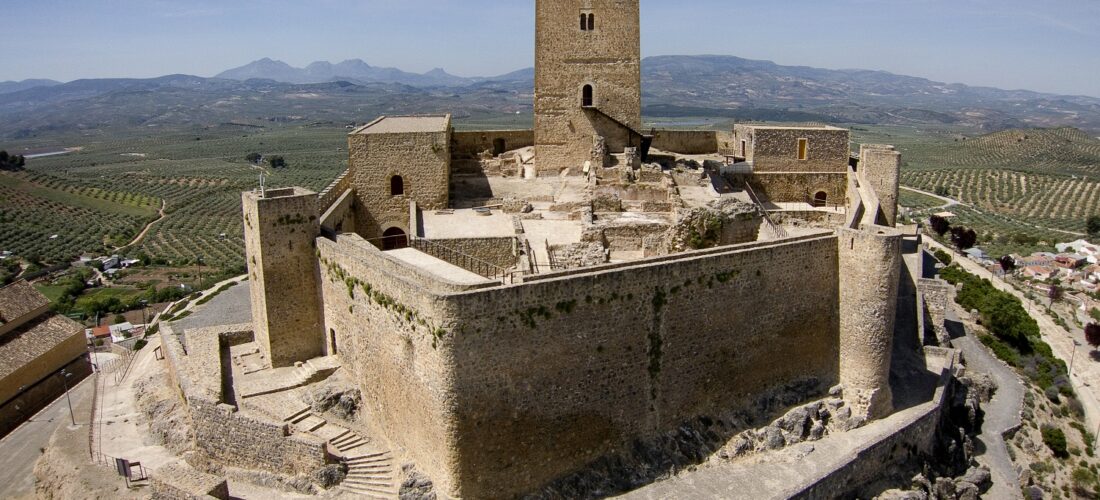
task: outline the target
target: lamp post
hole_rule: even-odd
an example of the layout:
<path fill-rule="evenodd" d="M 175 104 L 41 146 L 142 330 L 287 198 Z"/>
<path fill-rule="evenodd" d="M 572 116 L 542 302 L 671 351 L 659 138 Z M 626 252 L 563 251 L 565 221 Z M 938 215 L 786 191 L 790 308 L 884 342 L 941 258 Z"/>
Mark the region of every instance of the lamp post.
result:
<path fill-rule="evenodd" d="M 1069 375 L 1072 376 L 1073 372 L 1073 365 L 1074 365 L 1076 349 L 1082 345 L 1077 339 L 1073 339 L 1073 349 L 1071 355 L 1071 362 L 1069 366 Z"/>
<path fill-rule="evenodd" d="M 71 399 L 69 395 L 69 387 L 67 381 L 67 379 L 73 375 L 63 368 L 60 373 L 65 387 L 65 392 L 69 410 L 72 423 L 73 426 L 76 426 L 75 417 L 71 404 Z"/>

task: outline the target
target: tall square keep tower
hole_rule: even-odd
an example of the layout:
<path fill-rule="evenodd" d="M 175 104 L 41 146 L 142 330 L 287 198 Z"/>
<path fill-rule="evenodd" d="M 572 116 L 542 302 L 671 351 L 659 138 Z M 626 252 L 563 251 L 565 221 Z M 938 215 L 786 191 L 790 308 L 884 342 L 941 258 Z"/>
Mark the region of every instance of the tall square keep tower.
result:
<path fill-rule="evenodd" d="M 595 137 L 603 137 L 608 153 L 621 153 L 625 147 L 641 147 L 641 130 L 640 17 L 639 0 L 536 0 L 535 132 L 536 154 L 540 171 L 556 173 L 567 168 L 577 173 L 586 161 L 592 160 Z"/>

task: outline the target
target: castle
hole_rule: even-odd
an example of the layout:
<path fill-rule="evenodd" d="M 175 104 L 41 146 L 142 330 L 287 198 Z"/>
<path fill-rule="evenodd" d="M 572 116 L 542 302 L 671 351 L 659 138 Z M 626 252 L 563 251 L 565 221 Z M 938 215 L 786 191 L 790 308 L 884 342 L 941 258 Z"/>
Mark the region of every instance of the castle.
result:
<path fill-rule="evenodd" d="M 255 341 L 268 368 L 290 367 L 320 357 L 336 359 L 361 389 L 366 417 L 447 496 L 474 498 L 512 497 L 530 492 L 640 441 L 672 432 L 685 422 L 738 409 L 792 390 L 809 399 L 839 385 L 848 404 L 868 420 L 888 415 L 892 410 L 889 375 L 899 275 L 901 234 L 895 229 L 900 155 L 890 146 L 863 146 L 853 159 L 849 131 L 828 126 L 786 127 L 740 125 L 728 132 L 642 131 L 639 0 L 536 0 L 535 130 L 455 132 L 450 116 L 385 116 L 349 134 L 349 169 L 321 194 L 298 188 L 260 190 L 242 194 Z"/>

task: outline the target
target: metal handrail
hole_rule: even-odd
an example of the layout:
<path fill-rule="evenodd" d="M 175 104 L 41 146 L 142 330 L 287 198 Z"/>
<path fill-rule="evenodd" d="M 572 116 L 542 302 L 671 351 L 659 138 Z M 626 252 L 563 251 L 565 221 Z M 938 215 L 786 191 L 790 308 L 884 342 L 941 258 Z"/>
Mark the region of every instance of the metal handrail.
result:
<path fill-rule="evenodd" d="M 776 238 L 784 238 L 788 237 L 788 233 L 779 226 L 772 220 L 768 211 L 752 188 L 750 183 L 745 182 L 746 191 L 749 195 L 751 200 L 761 209 L 766 222 Z"/>
<path fill-rule="evenodd" d="M 516 274 L 523 274 L 518 271 L 510 271 L 504 268 L 469 255 L 431 240 L 422 238 L 410 238 L 408 242 L 410 247 L 432 256 L 451 263 L 489 279 L 500 279 L 505 284 L 513 283 Z"/>

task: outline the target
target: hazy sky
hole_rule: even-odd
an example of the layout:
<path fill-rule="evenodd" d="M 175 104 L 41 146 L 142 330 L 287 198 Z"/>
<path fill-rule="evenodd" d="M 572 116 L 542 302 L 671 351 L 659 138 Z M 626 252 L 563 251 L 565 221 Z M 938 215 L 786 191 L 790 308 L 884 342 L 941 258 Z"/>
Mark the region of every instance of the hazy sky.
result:
<path fill-rule="evenodd" d="M 371 64 L 421 72 L 437 67 L 462 76 L 496 75 L 533 65 L 534 0 L 1 0 L 4 36 L 0 42 L 0 80 L 47 78 L 62 80 L 107 77 L 150 77 L 179 72 L 207 76 L 267 56 L 301 67 L 313 61 L 360 58 Z M 692 54 L 726 54 L 787 64 L 834 68 L 877 69 L 949 82 L 1100 96 L 1100 0 L 762 0 L 642 0 L 643 55 Z"/>

